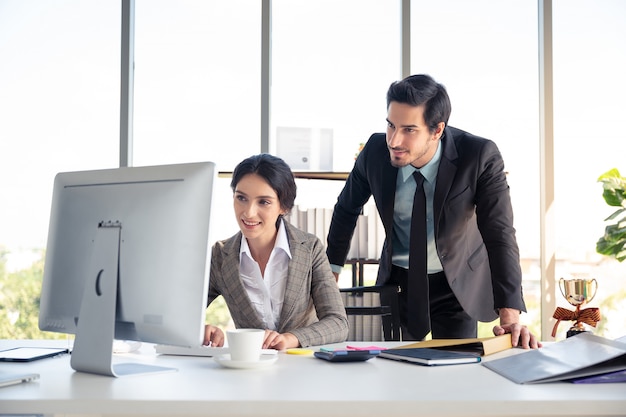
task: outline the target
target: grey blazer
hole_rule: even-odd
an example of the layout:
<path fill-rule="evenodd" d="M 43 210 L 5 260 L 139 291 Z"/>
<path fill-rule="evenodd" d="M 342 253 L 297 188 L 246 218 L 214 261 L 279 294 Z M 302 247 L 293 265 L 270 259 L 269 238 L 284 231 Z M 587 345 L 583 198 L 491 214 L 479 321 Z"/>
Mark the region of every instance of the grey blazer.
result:
<path fill-rule="evenodd" d="M 441 145 L 442 151 L 433 203 L 436 245 L 443 268 L 451 288 L 465 311 L 476 320 L 488 322 L 497 318 L 496 309 L 506 307 L 526 311 L 521 288 L 522 278 L 519 255 L 513 224 L 513 212 L 502 157 L 495 143 L 452 127 L 446 127 Z M 376 283 L 383 284 L 389 279 L 391 270 L 393 218 L 397 171 L 391 164 L 384 132 L 371 136 L 358 158 L 335 207 L 328 237 L 328 256 L 331 264 L 344 265 L 353 230 L 362 207 L 372 195 L 386 232 Z"/>
<path fill-rule="evenodd" d="M 302 346 L 318 345 L 345 341 L 348 335 L 348 323 L 344 305 L 341 298 L 338 287 L 328 261 L 323 243 L 314 235 L 300 230 L 285 222 L 292 258 L 289 263 L 287 281 L 279 324 L 277 331 L 281 333 L 289 332 L 295 335 Z M 237 328 L 265 328 L 248 296 L 239 274 L 239 256 L 242 234 L 239 232 L 228 239 L 216 242 L 212 249 L 208 302 L 209 304 L 221 294 L 224 298 Z"/>

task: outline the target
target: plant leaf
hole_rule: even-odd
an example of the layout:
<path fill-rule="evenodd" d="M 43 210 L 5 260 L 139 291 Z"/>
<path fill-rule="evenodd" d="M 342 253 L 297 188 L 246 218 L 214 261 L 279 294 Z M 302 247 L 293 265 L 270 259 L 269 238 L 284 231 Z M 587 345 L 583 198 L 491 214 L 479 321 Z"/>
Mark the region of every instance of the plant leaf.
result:
<path fill-rule="evenodd" d="M 611 206 L 623 206 L 626 195 L 626 178 L 622 177 L 617 169 L 613 168 L 600 176 L 597 181 L 603 183 L 603 197 L 607 204 Z"/>
<path fill-rule="evenodd" d="M 626 216 L 623 215 L 626 211 L 626 178 L 622 177 L 617 169 L 613 168 L 600 176 L 597 181 L 603 184 L 603 197 L 608 206 L 621 207 L 604 220 L 613 223 L 606 226 L 604 234 L 596 243 L 596 251 L 601 254 L 612 257 L 621 262 L 626 259 Z"/>

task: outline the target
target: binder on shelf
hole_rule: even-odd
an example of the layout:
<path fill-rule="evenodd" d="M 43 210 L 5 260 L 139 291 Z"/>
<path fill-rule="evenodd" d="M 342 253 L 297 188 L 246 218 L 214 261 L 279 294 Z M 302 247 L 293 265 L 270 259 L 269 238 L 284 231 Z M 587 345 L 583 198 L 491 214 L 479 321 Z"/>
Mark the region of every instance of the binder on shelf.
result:
<path fill-rule="evenodd" d="M 326 238 L 328 233 L 328 230 L 325 225 L 324 212 L 324 208 L 317 207 L 312 209 L 315 214 L 315 230 L 311 233 L 314 233 L 322 242 L 326 242 Z"/>
<path fill-rule="evenodd" d="M 359 259 L 376 260 L 382 251 L 385 235 L 385 231 L 375 206 L 373 202 L 368 202 L 363 209 L 363 213 L 359 215 L 351 240 L 349 251 L 347 259 Z M 328 234 L 333 215 L 333 208 L 325 207 L 319 207 L 303 208 L 298 205 L 294 205 L 293 209 L 286 218 L 291 224 L 304 231 L 314 234 L 326 244 Z"/>
<path fill-rule="evenodd" d="M 368 234 L 367 245 L 367 259 L 377 259 L 380 253 L 381 252 L 377 251 L 378 247 L 378 229 L 377 225 L 378 217 L 375 206 L 373 204 L 369 204 L 364 208 L 364 212 L 367 219 L 367 230 Z"/>
<path fill-rule="evenodd" d="M 357 228 L 359 232 L 358 249 L 359 258 L 368 258 L 368 237 L 369 239 L 367 218 L 363 215 L 359 215 L 357 223 Z"/>

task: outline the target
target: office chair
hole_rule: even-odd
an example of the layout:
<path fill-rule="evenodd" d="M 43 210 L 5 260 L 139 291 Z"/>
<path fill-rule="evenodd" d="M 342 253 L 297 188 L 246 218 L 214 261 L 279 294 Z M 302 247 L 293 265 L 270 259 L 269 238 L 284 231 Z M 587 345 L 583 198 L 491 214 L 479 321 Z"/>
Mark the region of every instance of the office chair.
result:
<path fill-rule="evenodd" d="M 400 329 L 398 299 L 398 287 L 393 285 L 375 285 L 373 286 L 359 286 L 347 288 L 340 288 L 349 322 L 350 330 L 348 340 L 361 341 L 400 341 Z"/>

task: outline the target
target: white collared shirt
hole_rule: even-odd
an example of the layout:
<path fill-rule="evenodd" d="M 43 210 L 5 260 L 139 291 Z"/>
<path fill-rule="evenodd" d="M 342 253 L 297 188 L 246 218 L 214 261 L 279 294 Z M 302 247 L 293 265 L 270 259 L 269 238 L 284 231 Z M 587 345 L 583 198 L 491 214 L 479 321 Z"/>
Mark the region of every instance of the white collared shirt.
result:
<path fill-rule="evenodd" d="M 243 284 L 254 307 L 264 323 L 266 329 L 277 330 L 281 314 L 288 273 L 288 267 L 291 256 L 284 220 L 281 220 L 274 247 L 272 251 L 263 277 L 258 263 L 252 257 L 246 238 L 242 235 L 240 251 L 240 263 L 239 270 Z"/>

